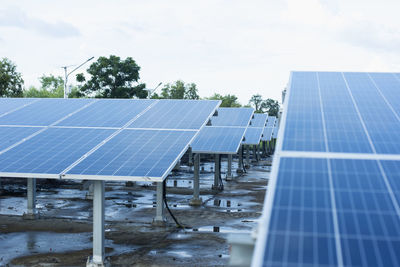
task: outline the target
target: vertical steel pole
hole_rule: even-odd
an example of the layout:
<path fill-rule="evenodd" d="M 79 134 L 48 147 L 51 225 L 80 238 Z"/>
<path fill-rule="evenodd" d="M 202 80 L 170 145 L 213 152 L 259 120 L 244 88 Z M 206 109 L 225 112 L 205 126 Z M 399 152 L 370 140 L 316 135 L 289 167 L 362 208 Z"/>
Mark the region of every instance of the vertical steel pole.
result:
<path fill-rule="evenodd" d="M 93 183 L 93 192 L 94 190 L 93 199 L 93 255 L 92 259 L 94 264 L 103 264 L 105 257 L 105 251 L 104 222 L 105 208 L 104 204 L 105 196 L 105 192 L 104 181 L 100 180 L 95 180 Z"/>
<path fill-rule="evenodd" d="M 220 177 L 221 173 L 220 166 L 220 156 L 219 154 L 215 154 L 214 160 L 215 162 L 214 182 L 213 189 L 218 190 L 220 182 Z"/>
<path fill-rule="evenodd" d="M 195 154 L 194 157 L 194 173 L 193 192 L 193 198 L 190 200 L 189 204 L 193 206 L 198 206 L 202 204 L 202 201 L 200 197 L 200 186 L 199 182 L 200 162 L 200 154 Z"/>
<path fill-rule="evenodd" d="M 33 217 L 37 214 L 36 207 L 36 178 L 28 178 L 27 181 L 27 216 L 30 217 L 35 218 Z"/>
<path fill-rule="evenodd" d="M 163 200 L 164 189 L 163 186 L 163 182 L 157 182 L 157 186 L 156 205 L 156 215 L 154 219 L 153 220 L 153 224 L 156 225 L 160 226 L 165 224 L 165 214 L 164 216 L 165 210 Z"/>
<path fill-rule="evenodd" d="M 228 158 L 227 175 L 226 180 L 232 180 L 232 154 L 228 154 Z"/>
<path fill-rule="evenodd" d="M 249 168 L 250 164 L 250 154 L 249 149 L 250 151 L 249 146 L 250 145 L 246 145 L 246 163 Z"/>

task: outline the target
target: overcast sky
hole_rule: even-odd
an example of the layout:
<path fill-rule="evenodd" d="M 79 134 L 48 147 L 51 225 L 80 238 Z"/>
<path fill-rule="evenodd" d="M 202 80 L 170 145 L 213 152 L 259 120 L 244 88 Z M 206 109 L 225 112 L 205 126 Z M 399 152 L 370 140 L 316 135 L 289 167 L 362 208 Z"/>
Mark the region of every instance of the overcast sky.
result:
<path fill-rule="evenodd" d="M 64 75 L 60 66 L 78 64 L 90 57 L 117 55 L 123 58 L 130 56 L 141 66 L 141 82 L 145 82 L 150 89 L 160 82 L 167 83 L 179 79 L 197 84 L 200 96 L 205 97 L 216 93 L 237 95 L 242 104 L 246 104 L 252 94 L 260 94 L 265 98 L 273 98 L 280 101 L 281 90 L 287 85 L 290 70 L 388 71 L 400 71 L 400 1 L 338 0 L 293 0 L 279 1 L 191 0 L 101 1 L 53 1 L 29 1 L 2 0 L 0 8 L 0 57 L 6 57 L 15 62 L 25 81 L 25 86 L 38 85 L 38 78 L 43 74 Z"/>

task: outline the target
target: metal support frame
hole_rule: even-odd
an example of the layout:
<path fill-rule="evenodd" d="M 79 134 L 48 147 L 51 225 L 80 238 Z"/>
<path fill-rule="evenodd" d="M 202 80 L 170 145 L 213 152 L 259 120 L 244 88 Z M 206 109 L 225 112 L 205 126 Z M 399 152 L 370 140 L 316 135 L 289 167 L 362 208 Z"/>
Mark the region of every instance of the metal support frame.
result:
<path fill-rule="evenodd" d="M 246 163 L 245 167 L 248 168 L 250 167 L 250 152 L 249 145 L 246 145 Z"/>
<path fill-rule="evenodd" d="M 153 220 L 153 225 L 158 226 L 165 226 L 166 222 L 165 213 L 165 205 L 163 201 L 164 190 L 163 186 L 163 182 L 156 182 L 157 186 L 156 205 L 156 215 Z"/>
<path fill-rule="evenodd" d="M 253 158 L 252 162 L 257 162 L 258 160 L 257 149 L 257 145 L 253 145 Z"/>
<path fill-rule="evenodd" d="M 256 160 L 259 161 L 260 159 L 260 145 L 258 145 L 260 144 L 256 145 L 256 150 L 255 148 L 256 156 Z"/>
<path fill-rule="evenodd" d="M 194 155 L 194 172 L 193 191 L 193 198 L 190 200 L 189 205 L 195 206 L 199 206 L 202 204 L 202 200 L 200 197 L 200 186 L 199 182 L 200 164 L 200 153 L 199 155 L 198 153 Z"/>
<path fill-rule="evenodd" d="M 238 153 L 238 166 L 237 173 L 243 173 L 243 145 L 240 145 Z"/>
<path fill-rule="evenodd" d="M 192 149 L 190 146 L 188 149 L 188 155 L 189 159 L 188 160 L 188 164 L 189 166 L 193 166 L 193 156 Z"/>
<path fill-rule="evenodd" d="M 262 157 L 266 157 L 267 155 L 267 153 L 266 148 L 267 150 L 266 145 L 266 141 L 262 141 L 262 151 L 261 155 Z"/>
<path fill-rule="evenodd" d="M 102 180 L 94 180 L 93 183 L 93 250 L 93 254 L 88 260 L 86 266 L 89 267 L 100 267 L 108 265 L 105 259 L 105 233 L 104 229 L 105 209 L 105 204 L 104 206 L 105 198 L 105 182 Z"/>
<path fill-rule="evenodd" d="M 27 212 L 23 214 L 23 218 L 26 219 L 37 219 L 38 217 L 38 213 L 36 209 L 36 178 L 27 178 Z"/>
<path fill-rule="evenodd" d="M 215 154 L 214 157 L 215 164 L 214 179 L 214 183 L 212 187 L 213 190 L 219 190 L 221 189 L 220 185 L 221 175 L 221 155 L 219 154 Z"/>
<path fill-rule="evenodd" d="M 233 158 L 232 154 L 228 154 L 227 169 L 227 171 L 226 180 L 229 181 L 233 179 L 232 170 L 232 156 Z"/>

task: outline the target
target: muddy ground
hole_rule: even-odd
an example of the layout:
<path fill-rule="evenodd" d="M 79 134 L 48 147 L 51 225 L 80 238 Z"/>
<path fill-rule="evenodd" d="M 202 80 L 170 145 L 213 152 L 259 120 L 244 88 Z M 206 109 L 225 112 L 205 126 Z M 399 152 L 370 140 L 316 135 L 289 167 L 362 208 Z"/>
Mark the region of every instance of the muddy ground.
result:
<path fill-rule="evenodd" d="M 131 187 L 122 182 L 106 182 L 106 254 L 113 266 L 224 266 L 229 264 L 229 246 L 227 239 L 229 235 L 237 233 L 250 233 L 256 225 L 256 221 L 261 213 L 270 168 L 268 160 L 256 163 L 243 175 L 228 182 L 224 180 L 224 190 L 220 192 L 211 191 L 213 181 L 212 162 L 201 163 L 204 170 L 201 174 L 200 180 L 201 196 L 204 204 L 198 208 L 187 205 L 192 195 L 193 175 L 191 167 L 183 166 L 169 177 L 167 183 L 167 197 L 169 206 L 175 216 L 185 229 L 178 228 L 167 212 L 167 227 L 154 227 L 151 222 L 155 214 L 155 186 L 151 183 L 134 183 Z M 26 179 L 2 179 L 3 192 L 0 196 L 0 266 L 85 266 L 87 258 L 91 253 L 92 209 L 92 201 L 84 199 L 87 191 L 80 181 L 53 181 L 37 180 L 37 202 L 40 218 L 36 220 L 23 220 L 22 215 L 26 206 Z M 223 172 L 226 167 L 223 161 Z"/>

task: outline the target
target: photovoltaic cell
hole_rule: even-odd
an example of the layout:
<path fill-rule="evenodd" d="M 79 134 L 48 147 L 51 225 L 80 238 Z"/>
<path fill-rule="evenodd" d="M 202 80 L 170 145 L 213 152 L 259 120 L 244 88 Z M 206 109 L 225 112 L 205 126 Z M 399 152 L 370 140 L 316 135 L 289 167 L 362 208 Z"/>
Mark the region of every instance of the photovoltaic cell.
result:
<path fill-rule="evenodd" d="M 245 140 L 241 143 L 245 144 L 254 145 L 258 145 L 260 142 L 261 137 L 264 128 L 254 127 L 248 127 L 245 134 Z"/>
<path fill-rule="evenodd" d="M 261 138 L 262 141 L 270 141 L 272 138 L 274 127 L 268 127 L 264 128 L 262 137 Z"/>
<path fill-rule="evenodd" d="M 219 108 L 218 111 L 218 116 L 213 116 L 211 120 L 212 126 L 231 126 L 246 127 L 248 126 L 254 112 L 254 108 Z"/>
<path fill-rule="evenodd" d="M 22 107 L 35 101 L 37 101 L 37 99 L 27 98 L 0 98 L 0 116 L 1 116 L 6 113 Z"/>
<path fill-rule="evenodd" d="M 216 108 L 219 102 L 211 100 L 204 101 L 190 100 L 162 100 L 164 101 L 159 101 L 150 109 L 131 124 L 128 128 L 141 128 L 164 129 L 200 129 L 204 124 L 204 118 L 209 116 Z"/>
<path fill-rule="evenodd" d="M 114 132 L 116 130 L 92 129 L 70 128 L 50 128 L 26 141 L 21 144 L 16 148 L 10 150 L 0 155 L 0 177 L 8 175 L 1 175 L 1 173 L 24 173 L 47 174 L 53 174 L 55 179 L 66 168 Z"/>
<path fill-rule="evenodd" d="M 274 127 L 276 122 L 276 117 L 274 116 L 268 116 L 267 120 L 267 124 L 266 127 Z"/>
<path fill-rule="evenodd" d="M 89 127 L 122 127 L 132 119 L 142 112 L 157 100 L 149 100 L 143 99 L 139 100 L 129 99 L 124 100 L 122 99 L 101 99 L 79 112 L 57 124 L 59 126 Z"/>
<path fill-rule="evenodd" d="M 105 176 L 118 179 L 118 177 L 145 177 L 158 178 L 161 180 L 170 169 L 179 156 L 185 149 L 196 133 L 196 131 L 177 131 L 155 130 L 124 130 L 117 135 L 69 171 L 65 177 L 66 179 L 70 176 L 75 177 L 79 175 L 92 176 Z"/>
<path fill-rule="evenodd" d="M 213 127 L 207 126 L 202 129 L 192 144 L 192 153 L 204 153 L 229 154 L 236 154 L 239 148 L 247 127 Z"/>
<path fill-rule="evenodd" d="M 44 128 L 36 127 L 6 127 L 2 126 L 4 127 L 0 127 L 0 152 L 5 149 L 17 143 L 38 131 L 39 131 Z"/>
<path fill-rule="evenodd" d="M 400 162 L 399 158 L 400 138 L 396 133 L 400 133 L 399 100 L 400 84 L 398 74 L 386 73 L 296 72 L 292 72 L 279 135 L 284 137 L 278 143 L 262 218 L 260 225 L 260 236 L 257 242 L 252 266 L 400 266 L 400 176 Z"/>
<path fill-rule="evenodd" d="M 258 113 L 254 113 L 254 116 L 252 120 L 251 121 L 251 125 L 250 123 L 249 127 L 262 127 L 262 128 L 266 126 L 266 124 L 268 116 L 267 114 Z"/>
<path fill-rule="evenodd" d="M 21 109 L 15 111 L 4 116 L 0 117 L 0 125 L 20 125 L 43 126 L 48 126 L 52 124 L 83 107 L 88 104 L 95 100 L 89 99 L 65 99 L 49 98 L 47 99 L 41 99 Z"/>

